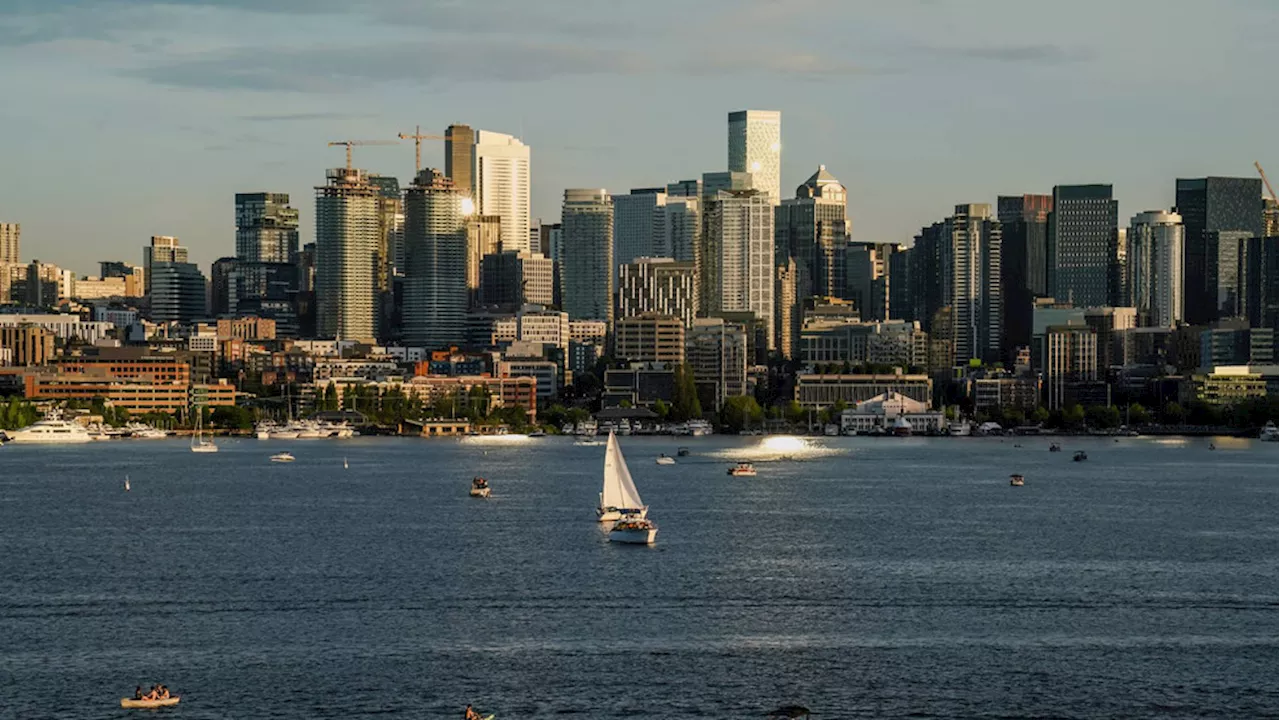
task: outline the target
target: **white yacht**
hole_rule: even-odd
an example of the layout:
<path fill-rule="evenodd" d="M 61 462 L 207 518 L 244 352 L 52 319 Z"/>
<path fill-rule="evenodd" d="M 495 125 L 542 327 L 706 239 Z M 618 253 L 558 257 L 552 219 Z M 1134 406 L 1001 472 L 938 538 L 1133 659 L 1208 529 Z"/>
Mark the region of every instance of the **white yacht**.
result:
<path fill-rule="evenodd" d="M 605 456 L 602 491 L 600 495 L 597 513 L 599 522 L 616 522 L 626 517 L 634 519 L 643 519 L 647 517 L 648 508 L 643 504 L 624 459 L 615 435 L 610 433 Z"/>
<path fill-rule="evenodd" d="M 164 439 L 169 435 L 166 431 L 144 424 L 135 422 L 131 422 L 126 426 L 130 433 L 129 437 L 141 439 Z"/>
<path fill-rule="evenodd" d="M 712 434 L 713 430 L 710 424 L 704 420 L 696 419 L 688 421 L 687 425 L 690 435 L 696 437 L 704 436 Z"/>
<path fill-rule="evenodd" d="M 54 411 L 49 413 L 45 418 L 25 428 L 6 433 L 9 441 L 21 444 L 79 444 L 92 442 L 93 438 L 84 427 L 76 423 L 64 420 L 58 412 Z"/>

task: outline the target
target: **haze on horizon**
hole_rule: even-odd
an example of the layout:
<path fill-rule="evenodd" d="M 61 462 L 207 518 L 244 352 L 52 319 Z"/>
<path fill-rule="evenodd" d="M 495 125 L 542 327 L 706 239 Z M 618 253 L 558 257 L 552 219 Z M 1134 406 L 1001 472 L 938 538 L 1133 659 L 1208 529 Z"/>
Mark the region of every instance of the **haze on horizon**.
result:
<path fill-rule="evenodd" d="M 452 121 L 521 136 L 532 148 L 534 217 L 556 222 L 565 187 L 604 187 L 619 193 L 726 169 L 726 113 L 743 107 L 783 111 L 783 190 L 786 197 L 821 163 L 848 186 L 854 241 L 903 241 L 962 202 L 995 202 L 996 194 L 1047 193 L 1056 183 L 1114 183 L 1122 226 L 1138 211 L 1171 206 L 1175 178 L 1214 175 L 1252 177 L 1255 159 L 1277 176 L 1277 5 L 1263 0 L 1030 3 L 1013 0 L 905 0 L 901 1 L 733 0 L 599 4 L 576 0 L 385 0 L 364 3 L 315 0 L 1 0 L 0 4 L 0 154 L 0 221 L 22 223 L 22 254 L 95 275 L 99 259 L 141 261 L 141 247 L 152 234 L 178 235 L 205 274 L 214 258 L 234 254 L 233 194 L 258 190 L 288 192 L 302 216 L 301 241 L 314 240 L 312 190 L 344 156 L 335 139 L 390 139 L 417 126 L 438 134 Z M 414 169 L 412 142 L 396 147 L 355 148 L 355 165 L 408 182 Z M 423 164 L 442 168 L 442 143 L 426 141 Z"/>

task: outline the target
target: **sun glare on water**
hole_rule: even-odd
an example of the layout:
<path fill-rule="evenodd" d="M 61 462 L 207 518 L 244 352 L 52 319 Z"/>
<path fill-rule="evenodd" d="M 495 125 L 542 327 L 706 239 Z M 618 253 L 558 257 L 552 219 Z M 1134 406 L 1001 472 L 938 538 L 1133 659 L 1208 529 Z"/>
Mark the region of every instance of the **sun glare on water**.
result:
<path fill-rule="evenodd" d="M 806 440 L 797 436 L 782 435 L 766 437 L 761 443 L 760 448 L 765 451 L 785 453 L 802 451 L 808 448 L 808 444 Z"/>

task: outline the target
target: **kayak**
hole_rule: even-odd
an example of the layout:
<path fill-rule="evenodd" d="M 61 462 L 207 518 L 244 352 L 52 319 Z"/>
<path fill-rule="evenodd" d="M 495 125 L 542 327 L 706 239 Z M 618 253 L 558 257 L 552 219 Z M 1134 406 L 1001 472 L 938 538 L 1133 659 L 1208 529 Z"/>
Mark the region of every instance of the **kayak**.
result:
<path fill-rule="evenodd" d="M 151 700 L 141 700 L 129 698 L 121 698 L 121 708 L 156 708 L 177 705 L 181 698 L 177 696 L 172 696 L 167 698 Z"/>

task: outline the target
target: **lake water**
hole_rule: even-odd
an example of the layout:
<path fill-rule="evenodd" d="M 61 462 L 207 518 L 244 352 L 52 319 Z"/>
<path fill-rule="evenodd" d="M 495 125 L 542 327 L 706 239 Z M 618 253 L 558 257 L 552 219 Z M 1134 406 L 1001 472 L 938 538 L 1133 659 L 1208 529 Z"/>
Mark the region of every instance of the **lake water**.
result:
<path fill-rule="evenodd" d="M 568 439 L 222 441 L 222 453 L 194 456 L 182 441 L 116 442 L 69 448 L 0 447 L 0 718 L 127 717 L 117 702 L 137 685 L 164 682 L 184 698 L 173 718 L 456 718 L 467 701 L 505 718 L 758 718 L 777 704 L 804 703 L 824 718 L 1240 718 L 1277 716 L 1277 446 L 1256 441 L 1192 439 L 1066 439 L 1063 453 L 1047 453 L 1048 439 L 815 439 L 802 449 L 762 447 L 767 438 L 714 437 L 697 439 L 623 438 L 623 451 L 660 531 L 654 548 L 610 545 L 593 519 L 604 448 L 575 448 Z M 495 493 L 488 501 L 467 497 L 470 477 L 490 477 Z M 729 478 L 724 471 L 739 458 L 757 462 L 758 478 Z M 653 458 L 683 443 L 693 451 L 676 466 L 656 466 Z M 298 462 L 272 465 L 266 458 L 281 449 L 293 450 Z M 1011 471 L 1026 475 L 1026 487 L 1009 487 Z M 1071 462 L 1075 449 L 1088 450 L 1088 462 Z"/>

